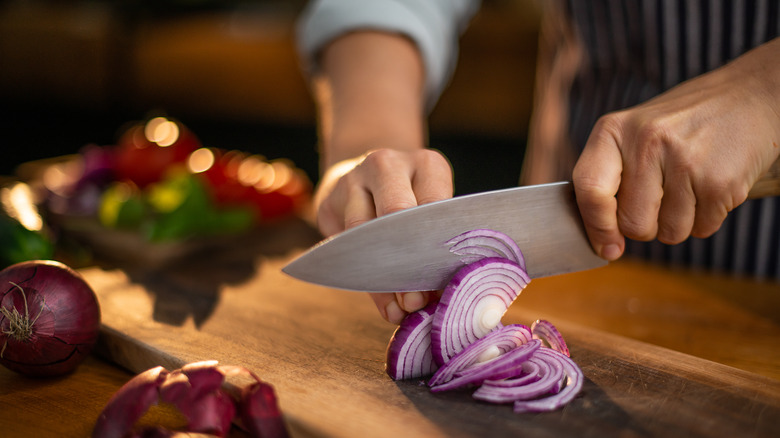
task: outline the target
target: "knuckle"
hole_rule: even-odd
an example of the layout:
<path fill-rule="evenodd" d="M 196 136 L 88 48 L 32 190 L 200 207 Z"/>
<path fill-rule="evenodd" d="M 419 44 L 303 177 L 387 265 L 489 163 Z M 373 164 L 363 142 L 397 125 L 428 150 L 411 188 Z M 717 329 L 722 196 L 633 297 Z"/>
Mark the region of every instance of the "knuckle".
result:
<path fill-rule="evenodd" d="M 624 236 L 634 240 L 643 241 L 649 241 L 657 237 L 657 226 L 647 221 L 643 221 L 631 215 L 619 214 L 618 217 L 618 226 L 620 231 Z"/>

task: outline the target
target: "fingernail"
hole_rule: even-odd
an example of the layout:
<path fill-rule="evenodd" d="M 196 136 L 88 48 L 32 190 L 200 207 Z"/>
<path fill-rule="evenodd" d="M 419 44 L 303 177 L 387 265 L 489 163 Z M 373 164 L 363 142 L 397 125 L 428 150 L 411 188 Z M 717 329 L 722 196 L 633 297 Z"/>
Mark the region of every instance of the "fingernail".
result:
<path fill-rule="evenodd" d="M 608 244 L 602 248 L 602 257 L 608 261 L 612 261 L 617 260 L 621 256 L 622 252 L 618 244 Z"/>
<path fill-rule="evenodd" d="M 422 292 L 411 292 L 407 293 L 404 293 L 402 299 L 403 305 L 403 309 L 408 312 L 413 312 L 418 310 L 422 308 L 424 304 L 424 298 Z"/>
<path fill-rule="evenodd" d="M 397 302 L 398 301 L 393 300 L 385 306 L 385 311 L 388 321 L 395 324 L 400 324 L 405 315 L 405 313 L 400 307 Z"/>

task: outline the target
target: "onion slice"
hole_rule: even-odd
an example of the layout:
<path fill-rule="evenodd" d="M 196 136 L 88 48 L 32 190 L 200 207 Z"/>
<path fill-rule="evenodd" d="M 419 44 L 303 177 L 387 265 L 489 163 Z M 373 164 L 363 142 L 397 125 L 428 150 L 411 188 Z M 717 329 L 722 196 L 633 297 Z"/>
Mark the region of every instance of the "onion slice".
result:
<path fill-rule="evenodd" d="M 417 378 L 432 375 L 438 368 L 433 359 L 431 349 L 431 332 L 433 317 L 439 302 L 432 302 L 422 309 L 407 315 L 396 330 L 388 344 L 386 355 L 385 371 L 394 380 Z"/>
<path fill-rule="evenodd" d="M 555 326 L 547 320 L 535 320 L 531 326 L 531 331 L 534 339 L 539 339 L 551 348 L 569 357 L 571 356 L 567 345 L 563 337 Z"/>
<path fill-rule="evenodd" d="M 556 393 L 560 390 L 562 382 L 565 376 L 563 367 L 559 362 L 547 357 L 544 352 L 536 351 L 530 360 L 541 366 L 538 380 L 531 382 L 509 379 L 496 381 L 487 379 L 474 393 L 473 398 L 494 403 L 509 403 L 514 401 L 531 399 L 552 393 Z M 542 349 L 548 351 L 549 349 Z"/>
<path fill-rule="evenodd" d="M 522 365 L 541 345 L 541 341 L 537 340 L 533 340 L 530 342 L 519 346 L 501 355 L 486 362 L 480 363 L 457 373 L 455 377 L 447 382 L 432 388 L 431 392 L 440 392 L 455 389 L 474 384 L 481 384 L 489 379 L 504 379 L 519 376 L 522 372 Z"/>
<path fill-rule="evenodd" d="M 453 238 L 446 243 L 450 248 L 450 252 L 462 256 L 461 261 L 465 264 L 470 264 L 484 258 L 495 257 L 505 258 L 515 262 L 525 270 L 525 260 L 521 250 L 515 241 L 507 235 L 499 231 L 488 229 L 477 229 L 465 232 Z"/>
<path fill-rule="evenodd" d="M 431 344 L 434 361 L 440 366 L 444 365 L 456 354 L 500 325 L 501 318 L 530 280 L 525 270 L 515 262 L 502 258 L 491 257 L 483 259 L 460 268 L 454 275 L 443 291 L 439 304 L 433 318 L 431 334 Z"/>
<path fill-rule="evenodd" d="M 526 326 L 519 324 L 505 325 L 499 329 L 488 334 L 471 344 L 455 356 L 437 371 L 429 381 L 428 386 L 435 387 L 441 385 L 451 380 L 459 373 L 469 368 L 484 364 L 532 340 L 530 329 Z"/>
<path fill-rule="evenodd" d="M 582 370 L 578 367 L 574 361 L 567 356 L 554 350 L 548 349 L 540 349 L 539 353 L 555 358 L 562 365 L 566 378 L 566 382 L 562 389 L 556 394 L 547 397 L 534 400 L 521 400 L 515 401 L 513 409 L 515 413 L 532 412 L 542 412 L 555 410 L 567 404 L 577 396 L 581 390 L 583 385 L 584 377 Z"/>

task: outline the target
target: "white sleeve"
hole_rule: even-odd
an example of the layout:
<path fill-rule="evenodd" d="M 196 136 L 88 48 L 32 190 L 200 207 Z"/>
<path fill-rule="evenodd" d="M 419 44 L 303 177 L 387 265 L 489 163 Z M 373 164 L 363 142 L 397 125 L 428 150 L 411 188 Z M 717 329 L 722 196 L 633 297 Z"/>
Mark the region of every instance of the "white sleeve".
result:
<path fill-rule="evenodd" d="M 359 29 L 373 29 L 403 34 L 414 42 L 420 51 L 424 63 L 426 75 L 426 95 L 428 107 L 432 107 L 452 75 L 456 65 L 458 49 L 458 38 L 479 6 L 480 0 L 315 0 L 309 4 L 299 19 L 297 40 L 299 52 L 306 70 L 316 70 L 317 54 L 328 42 L 345 33 Z"/>

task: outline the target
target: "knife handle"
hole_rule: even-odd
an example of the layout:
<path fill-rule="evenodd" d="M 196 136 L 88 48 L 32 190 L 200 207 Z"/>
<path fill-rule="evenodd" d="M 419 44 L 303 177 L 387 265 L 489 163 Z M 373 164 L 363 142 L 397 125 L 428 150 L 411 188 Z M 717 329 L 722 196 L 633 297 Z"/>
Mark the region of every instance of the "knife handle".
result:
<path fill-rule="evenodd" d="M 771 165 L 769 169 L 753 186 L 749 192 L 748 199 L 753 199 L 780 195 L 780 158 Z"/>

